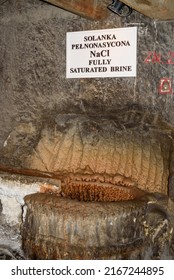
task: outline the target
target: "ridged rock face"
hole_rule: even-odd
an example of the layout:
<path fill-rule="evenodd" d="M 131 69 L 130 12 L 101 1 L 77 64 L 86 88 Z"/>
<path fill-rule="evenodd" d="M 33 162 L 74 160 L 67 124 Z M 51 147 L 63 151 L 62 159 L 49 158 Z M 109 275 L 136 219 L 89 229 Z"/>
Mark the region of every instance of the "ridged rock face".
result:
<path fill-rule="evenodd" d="M 56 119 L 56 124 L 46 125 L 42 131 L 40 139 L 33 153 L 28 160 L 28 167 L 34 169 L 50 172 L 62 177 L 62 191 L 65 195 L 82 200 L 103 201 L 112 201 L 132 199 L 141 195 L 145 192 L 159 192 L 167 195 L 167 189 L 169 170 L 169 153 L 171 145 L 170 128 L 165 124 L 159 121 L 157 117 L 148 115 L 133 110 L 125 112 L 121 111 L 109 118 L 98 116 L 58 115 Z"/>
<path fill-rule="evenodd" d="M 154 19 L 162 19 L 160 20 L 174 19 L 174 5 L 173 1 L 169 0 L 128 0 L 124 0 L 120 2 L 123 2 L 134 9 L 145 15 Z"/>
<path fill-rule="evenodd" d="M 25 197 L 27 211 L 24 223 L 22 227 L 23 248 L 27 256 L 32 259 L 116 259 L 125 254 L 128 257 L 131 251 L 138 250 L 141 246 L 145 237 L 145 233 L 142 225 L 144 220 L 145 210 L 147 206 L 145 202 L 139 202 L 135 203 L 129 202 L 122 202 L 118 205 L 117 203 L 81 202 L 69 199 L 59 198 L 53 195 L 47 195 L 33 194 Z"/>
<path fill-rule="evenodd" d="M 33 194 L 25 197 L 26 206 L 24 223 L 22 225 L 22 232 L 23 248 L 27 258 L 32 259 L 118 259 L 173 259 L 174 254 L 173 247 L 173 202 L 170 206 L 166 198 L 156 198 L 149 194 L 149 198 L 145 197 L 141 200 L 116 202 L 85 202 L 64 198 L 57 197 L 51 194 Z"/>

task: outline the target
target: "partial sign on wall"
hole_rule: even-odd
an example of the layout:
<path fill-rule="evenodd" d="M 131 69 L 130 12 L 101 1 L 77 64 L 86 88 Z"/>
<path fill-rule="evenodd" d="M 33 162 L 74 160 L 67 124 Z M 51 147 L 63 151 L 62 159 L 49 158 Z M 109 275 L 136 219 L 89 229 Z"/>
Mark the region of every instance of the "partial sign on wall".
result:
<path fill-rule="evenodd" d="M 137 27 L 129 27 L 127 28 L 108 29 L 100 30 L 83 31 L 73 32 L 68 32 L 67 35 L 66 71 L 66 78 L 84 78 L 107 77 L 136 77 L 137 59 Z"/>
<path fill-rule="evenodd" d="M 170 78 L 162 78 L 160 79 L 159 88 L 159 94 L 172 94 L 172 79 Z"/>

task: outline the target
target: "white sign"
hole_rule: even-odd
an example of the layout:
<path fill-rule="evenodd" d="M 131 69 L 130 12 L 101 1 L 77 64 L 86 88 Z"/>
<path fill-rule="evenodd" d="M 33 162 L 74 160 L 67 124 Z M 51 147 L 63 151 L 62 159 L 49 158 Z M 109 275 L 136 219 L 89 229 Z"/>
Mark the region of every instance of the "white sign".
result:
<path fill-rule="evenodd" d="M 137 53 L 137 27 L 129 27 L 127 28 L 108 29 L 100 30 L 69 32 L 67 34 L 67 53 L 66 55 L 67 61 L 66 78 L 78 78 L 111 77 L 136 77 Z"/>

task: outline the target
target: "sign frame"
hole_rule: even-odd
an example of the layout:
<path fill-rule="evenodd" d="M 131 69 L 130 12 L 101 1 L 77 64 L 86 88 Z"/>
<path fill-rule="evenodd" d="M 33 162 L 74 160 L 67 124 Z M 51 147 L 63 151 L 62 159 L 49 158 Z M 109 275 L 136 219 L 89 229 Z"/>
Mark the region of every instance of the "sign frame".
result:
<path fill-rule="evenodd" d="M 116 77 L 136 77 L 137 73 L 137 27 L 136 26 L 130 27 L 108 29 L 95 30 L 81 31 L 71 32 L 67 32 L 66 37 L 66 78 L 93 78 Z"/>

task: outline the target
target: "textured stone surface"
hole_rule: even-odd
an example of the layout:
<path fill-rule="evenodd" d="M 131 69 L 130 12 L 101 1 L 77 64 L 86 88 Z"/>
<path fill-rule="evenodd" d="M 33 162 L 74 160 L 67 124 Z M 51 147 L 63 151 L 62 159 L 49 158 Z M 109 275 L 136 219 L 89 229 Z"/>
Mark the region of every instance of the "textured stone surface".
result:
<path fill-rule="evenodd" d="M 49 115 L 56 116 L 61 113 L 93 113 L 104 112 L 109 114 L 112 110 L 126 104 L 139 104 L 153 111 L 157 112 L 167 119 L 174 123 L 173 103 L 173 95 L 158 95 L 159 79 L 165 77 L 173 78 L 173 64 L 165 64 L 170 55 L 169 52 L 173 50 L 173 21 L 164 22 L 152 20 L 134 11 L 132 15 L 125 19 L 121 19 L 112 12 L 107 20 L 97 21 L 93 21 L 87 20 L 38 0 L 17 1 L 7 1 L 2 5 L 0 5 L 0 43 L 1 47 L 0 58 L 0 91 L 1 89 L 0 102 L 1 117 L 0 120 L 0 150 L 2 154 L 10 153 L 10 146 L 6 145 L 6 141 L 10 136 L 14 128 L 21 126 L 22 131 L 26 129 L 31 132 L 28 138 L 24 132 L 20 138 L 15 141 L 15 154 L 22 153 L 21 143 L 25 138 L 27 143 L 25 150 L 29 150 L 31 145 L 35 145 L 33 138 L 33 134 L 34 130 L 39 133 L 43 118 Z M 129 26 L 138 26 L 138 60 L 137 58 L 138 69 L 136 78 L 73 79 L 65 79 L 66 45 L 66 32 L 84 30 L 108 28 L 126 27 Z M 156 52 L 161 52 L 164 60 L 163 64 L 156 61 L 149 63 L 144 63 L 149 51 Z M 4 154 L 0 161 L 5 164 L 7 160 Z M 8 163 L 18 166 L 17 158 L 16 162 L 10 161 Z"/>
<path fill-rule="evenodd" d="M 46 128 L 47 123 L 50 127 L 50 131 L 56 127 L 57 116 L 66 115 L 73 120 L 73 113 L 87 116 L 94 115 L 105 115 L 108 120 L 113 113 L 117 118 L 117 112 L 119 108 L 131 107 L 135 104 L 174 126 L 174 114 L 173 110 L 174 104 L 173 94 L 166 94 L 160 95 L 158 92 L 160 79 L 165 77 L 173 79 L 173 51 L 174 40 L 173 35 L 174 21 L 160 21 L 152 20 L 134 11 L 130 17 L 122 19 L 112 13 L 106 20 L 98 21 L 90 21 L 37 0 L 9 0 L 0 5 L 0 109 L 1 113 L 0 122 L 0 163 L 3 168 L 17 168 L 23 170 L 26 166 L 26 160 L 38 147 L 38 143 Z M 74 79 L 65 79 L 66 65 L 66 32 L 122 27 L 137 26 L 138 30 L 137 77 L 133 78 Z M 169 185 L 169 194 L 174 193 L 173 181 L 174 175 L 174 166 L 172 146 L 166 145 L 170 151 L 171 158 L 166 169 L 170 170 Z M 164 139 L 167 134 L 172 141 L 173 131 L 169 128 L 168 134 L 168 126 L 164 121 Z M 9 234 L 11 228 L 6 227 L 1 232 L 6 232 L 6 241 L 12 240 L 13 235 Z M 162 239 L 163 243 L 156 242 L 157 247 L 161 244 L 165 244 L 171 239 L 164 235 Z M 159 223 L 159 228 L 169 231 L 170 225 Z M 159 148 L 161 144 L 156 146 L 154 141 L 153 147 Z M 129 212 L 129 205 L 127 204 L 127 212 Z M 155 214 L 152 220 L 156 221 Z"/>
<path fill-rule="evenodd" d="M 14 127 L 20 125 L 30 131 L 31 137 L 28 144 L 32 143 L 32 131 L 42 125 L 42 119 L 48 115 L 56 115 L 62 112 L 67 113 L 72 112 L 97 113 L 98 111 L 109 113 L 113 109 L 126 103 L 137 103 L 155 110 L 162 114 L 173 122 L 173 95 L 158 96 L 158 86 L 160 77 L 167 76 L 172 77 L 173 65 L 162 65 L 156 62 L 147 64 L 144 63 L 148 51 L 161 51 L 165 56 L 169 51 L 173 50 L 173 37 L 171 36 L 173 28 L 173 21 L 167 22 L 155 22 L 135 12 L 127 19 L 121 19 L 112 13 L 108 19 L 98 22 L 86 20 L 40 1 L 31 0 L 23 1 L 18 1 L 8 1 L 0 6 L 1 22 L 1 52 L 0 56 L 1 68 L 0 86 L 1 90 L 1 104 L 1 148 L 3 151 L 3 145 Z M 79 79 L 65 79 L 65 70 L 66 32 L 71 31 L 123 27 L 126 26 L 138 26 L 138 74 L 136 78 Z"/>
<path fill-rule="evenodd" d="M 3 259 L 25 259 L 24 253 L 22 249 L 22 240 L 20 231 L 19 226 L 13 226 L 8 224 L 4 218 L 3 215 L 0 215 L 0 260 Z"/>
<path fill-rule="evenodd" d="M 20 227 L 22 220 L 21 221 L 22 213 L 22 209 L 21 207 L 20 216 L 20 221 L 18 216 L 19 212 L 16 213 L 16 208 L 15 210 L 16 203 L 13 208 L 12 205 L 8 209 L 8 203 L 13 201 L 11 200 L 13 199 L 8 199 L 7 195 L 6 197 L 6 201 L 4 201 L 5 199 L 1 202 L 2 211 L 0 213 L 0 259 L 20 259 L 24 258 L 24 254 L 22 248 L 22 240 L 20 231 Z M 8 213 L 10 214 L 10 218 L 13 216 L 15 221 L 11 221 L 11 219 L 7 219 L 9 218 Z M 4 204 L 7 200 L 7 205 L 5 204 L 4 206 Z M 13 214 L 8 212 L 9 211 L 13 212 Z M 5 213 L 5 210 L 7 210 L 7 213 Z M 5 208 L 3 211 L 3 207 Z"/>
<path fill-rule="evenodd" d="M 28 194 L 39 192 L 50 192 L 54 193 L 59 194 L 60 190 L 60 185 L 61 185 L 60 181 L 56 180 L 56 183 L 54 180 L 47 178 L 42 178 L 29 176 L 17 175 L 5 173 L 1 173 L 0 176 L 0 195 L 15 198 L 17 202 L 21 205 L 24 205 L 24 197 Z"/>
<path fill-rule="evenodd" d="M 173 1 L 169 0 L 127 0 L 123 0 L 122 2 L 126 4 L 136 10 L 145 15 L 154 19 L 166 20 L 173 19 L 174 19 L 174 5 Z"/>
<path fill-rule="evenodd" d="M 141 195 L 137 189 L 150 192 L 160 192 L 164 194 L 168 194 L 168 188 L 169 174 L 173 172 L 172 168 L 173 164 L 173 155 L 171 152 L 173 148 L 173 125 L 160 118 L 158 114 L 152 113 L 137 106 L 125 106 L 121 108 L 113 111 L 109 115 L 105 114 L 98 114 L 98 116 L 91 114 L 61 114 L 46 116 L 43 120 L 42 128 L 36 131 L 32 126 L 18 125 L 11 133 L 5 143 L 3 153 L 4 158 L 9 165 L 14 163 L 19 165 L 18 170 L 21 168 L 21 174 L 27 168 L 35 173 L 53 177 L 61 180 L 62 184 L 62 189 L 65 194 L 84 200 L 105 200 L 112 201 L 126 199 L 132 199 Z M 21 146 L 16 151 L 16 143 Z M 103 193 L 107 186 L 107 195 Z M 18 169 L 10 169 L 14 172 Z M 29 143 L 32 137 L 33 142 Z M 113 188 L 117 184 L 117 189 Z"/>
<path fill-rule="evenodd" d="M 27 194 L 38 193 L 36 192 L 43 193 L 54 193 L 58 195 L 60 194 L 60 181 L 56 180 L 56 182 L 50 179 L 26 176 L 16 175 L 11 175 L 7 173 L 0 173 L 0 193 L 1 209 L 1 213 L 3 216 L 6 223 L 12 226 L 18 226 L 22 221 L 22 217 L 24 202 L 24 198 Z"/>
<path fill-rule="evenodd" d="M 103 116 L 91 116 L 65 115 L 57 116 L 55 125 L 50 126 L 50 121 L 43 130 L 38 144 L 31 155 L 28 160 L 28 168 L 35 169 L 55 174 L 64 176 L 61 187 L 64 193 L 69 195 L 74 198 L 78 196 L 79 199 L 90 200 L 113 200 L 131 199 L 136 197 L 136 188 L 146 191 L 155 192 L 168 193 L 169 160 L 169 155 L 171 144 L 171 137 L 170 125 L 167 130 L 167 123 L 165 123 L 165 129 L 163 129 L 163 125 L 157 117 L 145 112 L 126 109 L 121 110 L 116 113 L 117 118 L 111 116 L 107 118 Z M 105 187 L 108 190 L 106 195 L 103 194 Z M 115 195 L 113 186 L 117 187 Z M 137 191 L 137 196 L 141 195 Z M 77 195 L 78 191 L 82 194 Z"/>
<path fill-rule="evenodd" d="M 108 14 L 107 5 L 105 2 L 109 2 L 105 0 L 102 1 L 98 0 L 90 0 L 86 1 L 76 0 L 72 0 L 69 2 L 68 2 L 65 0 L 46 0 L 46 2 L 48 2 L 59 7 L 71 12 L 79 15 L 83 17 L 86 17 L 93 20 L 99 20 L 107 17 Z"/>
<path fill-rule="evenodd" d="M 67 4 L 67 2 L 63 0 L 47 0 L 47 2 L 51 3 L 65 9 L 81 16 L 97 20 L 105 18 L 108 14 L 107 7 L 112 2 L 109 0 L 94 0 L 96 1 L 91 0 L 87 2 L 85 2 L 81 0 L 74 0 Z M 124 0 L 120 2 L 122 2 L 131 7 L 137 11 L 145 15 L 154 19 L 166 20 L 173 19 L 174 19 L 174 6 L 173 1 L 169 0 Z M 127 14 L 127 9 L 126 12 Z"/>
<path fill-rule="evenodd" d="M 165 198 L 161 200 L 161 205 L 158 206 L 155 198 L 148 199 L 143 201 L 125 202 L 118 203 L 80 202 L 56 197 L 52 195 L 40 194 L 26 196 L 25 200 L 27 209 L 26 216 L 22 231 L 23 241 L 23 248 L 27 256 L 32 259 L 165 259 L 167 258 L 174 259 L 173 242 L 172 244 L 173 220 L 169 217 L 173 210 L 173 205 L 166 210 L 164 205 L 169 203 Z M 151 200 L 150 209 L 148 205 Z"/>
<path fill-rule="evenodd" d="M 21 246 L 22 242 L 20 228 L 22 223 L 25 216 L 24 198 L 27 194 L 31 194 L 39 192 L 42 193 L 53 193 L 59 196 L 60 190 L 60 183 L 58 180 L 54 181 L 48 178 L 41 178 L 28 176 L 14 175 L 6 173 L 1 173 L 0 176 L 0 259 L 21 259 L 25 258 Z"/>

